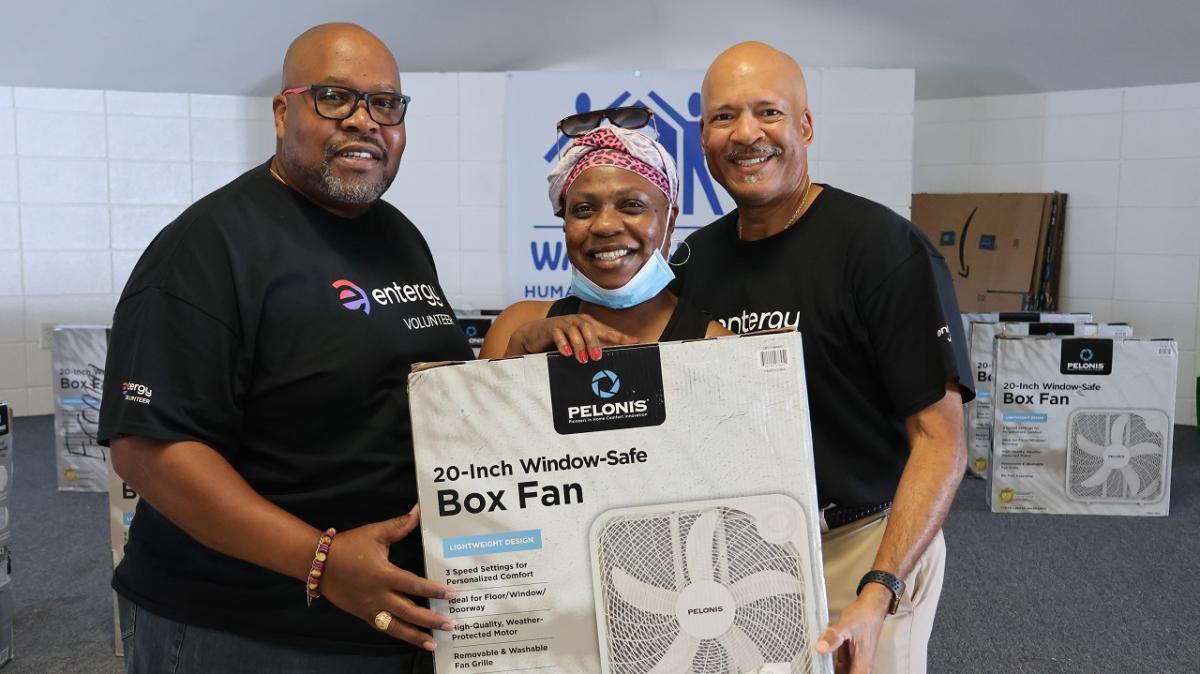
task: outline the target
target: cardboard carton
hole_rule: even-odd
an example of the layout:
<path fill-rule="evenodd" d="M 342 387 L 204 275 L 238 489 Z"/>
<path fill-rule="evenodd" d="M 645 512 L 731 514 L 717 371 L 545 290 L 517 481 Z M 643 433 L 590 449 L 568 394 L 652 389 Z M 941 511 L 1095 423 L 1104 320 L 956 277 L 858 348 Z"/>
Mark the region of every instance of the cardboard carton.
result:
<path fill-rule="evenodd" d="M 415 372 L 409 382 L 427 574 L 458 589 L 456 600 L 431 602 L 433 608 L 457 620 L 452 634 L 438 632 L 437 672 L 547 671 L 581 673 L 690 671 L 694 656 L 702 649 L 746 672 L 832 672 L 830 659 L 816 657 L 813 647 L 827 621 L 815 483 L 800 335 L 791 333 L 635 346 L 606 351 L 602 360 L 584 365 L 555 354 L 439 366 Z"/>
<path fill-rule="evenodd" d="M 1165 516 L 1169 513 L 1178 348 L 1174 340 L 1144 340 L 1095 337 L 999 336 L 995 341 L 996 359 L 994 421 L 988 496 L 991 511 L 1012 513 Z"/>
<path fill-rule="evenodd" d="M 912 203 L 912 220 L 928 237 L 950 266 L 961 312 L 990 311 L 1053 310 L 1057 304 L 1057 271 L 1065 222 L 1066 195 L 1059 193 L 1035 194 L 915 194 Z"/>
<path fill-rule="evenodd" d="M 1008 334 L 1029 334 L 1030 326 L 1036 324 L 1033 334 L 1042 334 L 1056 326 L 1059 334 L 1075 334 L 1068 325 L 1093 321 L 1091 313 L 1058 314 L 1034 312 L 1002 312 L 973 315 L 984 319 L 971 323 L 967 332 L 968 340 L 969 361 L 972 367 L 976 398 L 968 403 L 964 412 L 964 420 L 968 452 L 968 475 L 985 478 L 988 473 L 987 459 L 991 444 L 993 377 L 993 339 L 1003 332 L 1006 326 L 1014 326 Z"/>
<path fill-rule="evenodd" d="M 128 534 L 133 518 L 138 500 L 138 494 L 122 480 L 110 464 L 108 474 L 109 518 L 111 550 L 114 570 L 123 558 L 124 548 L 128 540 Z M 115 654 L 123 657 L 123 644 L 121 640 L 117 596 L 114 591 L 113 596 Z"/>
<path fill-rule="evenodd" d="M 13 468 L 11 409 L 4 401 L 0 399 L 0 667 L 13 659 L 14 602 L 11 578 L 11 499 Z"/>
<path fill-rule="evenodd" d="M 108 450 L 97 443 L 97 437 L 109 328 L 105 326 L 61 325 L 54 328 L 52 335 L 52 347 L 55 436 L 59 490 L 67 491 L 105 492 L 108 488 Z"/>

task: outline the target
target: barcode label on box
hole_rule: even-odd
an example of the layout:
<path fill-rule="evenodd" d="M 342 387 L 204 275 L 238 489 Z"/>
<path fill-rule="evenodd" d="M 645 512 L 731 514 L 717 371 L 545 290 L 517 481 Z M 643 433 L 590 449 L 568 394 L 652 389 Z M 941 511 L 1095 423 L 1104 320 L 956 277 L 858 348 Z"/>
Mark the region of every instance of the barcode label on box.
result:
<path fill-rule="evenodd" d="M 765 370 L 788 368 L 790 364 L 790 356 L 789 349 L 785 348 L 768 348 L 759 351 L 759 360 L 760 368 Z"/>

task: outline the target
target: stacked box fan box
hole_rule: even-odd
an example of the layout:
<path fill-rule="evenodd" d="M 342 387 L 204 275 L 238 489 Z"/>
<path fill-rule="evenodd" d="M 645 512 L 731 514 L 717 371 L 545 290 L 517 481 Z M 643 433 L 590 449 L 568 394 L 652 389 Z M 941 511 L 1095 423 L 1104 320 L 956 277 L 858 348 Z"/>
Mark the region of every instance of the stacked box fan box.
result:
<path fill-rule="evenodd" d="M 965 333 L 968 337 L 968 349 L 976 398 L 967 404 L 964 414 L 964 422 L 968 451 L 968 474 L 974 477 L 985 477 L 987 473 L 987 456 L 991 439 L 990 435 L 992 414 L 992 373 L 993 339 L 1002 332 L 1002 324 L 1013 323 L 1083 323 L 1093 321 L 1093 316 L 1089 313 L 1062 314 L 1039 312 L 992 312 L 972 314 L 974 319 Z"/>
<path fill-rule="evenodd" d="M 1174 341 L 1094 337 L 1002 336 L 996 339 L 996 397 L 988 495 L 991 511 L 1007 513 L 1165 516 L 1169 513 L 1178 348 Z"/>

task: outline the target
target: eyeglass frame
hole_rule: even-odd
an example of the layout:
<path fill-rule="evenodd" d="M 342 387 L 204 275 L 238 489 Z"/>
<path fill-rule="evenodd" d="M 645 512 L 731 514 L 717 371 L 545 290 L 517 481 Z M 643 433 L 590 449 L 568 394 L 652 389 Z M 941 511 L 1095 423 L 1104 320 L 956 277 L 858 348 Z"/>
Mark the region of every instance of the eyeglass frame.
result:
<path fill-rule="evenodd" d="M 412 99 L 411 96 L 401 93 L 383 91 L 379 92 L 364 92 L 341 85 L 319 84 L 305 85 L 282 90 L 280 95 L 288 95 L 308 92 L 312 94 L 312 100 L 316 114 L 322 118 L 334 121 L 343 121 L 354 115 L 359 105 L 359 101 L 365 101 L 367 113 L 371 120 L 382 126 L 398 126 L 404 123 L 407 113 L 408 106 Z M 317 102 L 316 91 L 323 88 L 338 89 L 352 93 L 355 98 L 346 115 L 342 117 L 331 117 L 321 112 Z M 400 99 L 404 107 L 400 121 L 392 123 L 382 122 L 374 117 L 370 103 L 370 97 L 378 95 L 396 96 Z"/>
<path fill-rule="evenodd" d="M 556 125 L 556 131 L 569 138 L 577 138 L 599 128 L 604 120 L 608 120 L 611 125 L 630 130 L 640 129 L 652 124 L 658 134 L 655 110 L 646 106 L 619 106 L 610 108 L 575 113 L 560 119 Z M 582 133 L 574 135 L 568 134 L 563 130 L 563 125 L 566 121 L 574 118 L 598 114 L 600 116 L 595 126 Z M 628 127 L 617 124 L 613 119 L 612 114 L 623 110 L 641 110 L 647 112 L 647 118 L 645 122 L 636 126 Z"/>
<path fill-rule="evenodd" d="M 562 118 L 556 125 L 555 147 L 558 161 L 561 161 L 564 148 L 570 146 L 574 140 L 600 128 L 604 120 L 608 120 L 610 125 L 631 131 L 644 128 L 652 125 L 655 135 L 655 140 L 661 137 L 657 124 L 657 116 L 654 110 L 646 106 L 619 106 L 606 109 L 581 112 Z M 571 118 L 599 113 L 600 117 L 595 127 L 575 136 L 566 134 L 562 129 L 563 123 Z M 614 123 L 610 113 L 627 109 L 634 109 L 643 110 L 648 113 L 646 122 L 635 127 L 626 127 Z M 568 142 L 564 144 L 559 136 L 567 138 Z"/>

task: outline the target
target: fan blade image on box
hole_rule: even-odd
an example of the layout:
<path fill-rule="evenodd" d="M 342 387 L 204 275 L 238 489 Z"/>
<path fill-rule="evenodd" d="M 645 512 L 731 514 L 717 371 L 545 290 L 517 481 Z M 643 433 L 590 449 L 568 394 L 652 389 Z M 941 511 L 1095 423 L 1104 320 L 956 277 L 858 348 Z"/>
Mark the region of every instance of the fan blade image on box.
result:
<path fill-rule="evenodd" d="M 1088 502 L 1130 502 L 1153 503 L 1163 498 L 1168 469 L 1167 454 L 1170 425 L 1167 414 L 1158 410 L 1118 410 L 1091 409 L 1076 411 L 1072 416 L 1069 427 L 1066 485 L 1067 495 L 1076 500 Z"/>
<path fill-rule="evenodd" d="M 804 674 L 829 671 L 829 658 L 818 658 L 813 651 L 820 628 L 815 619 L 817 593 L 823 590 L 823 578 L 812 578 L 807 521 L 799 504 L 785 495 L 761 496 L 610 510 L 598 517 L 591 530 L 593 574 L 602 670 L 607 674 L 735 674 L 785 672 Z"/>

